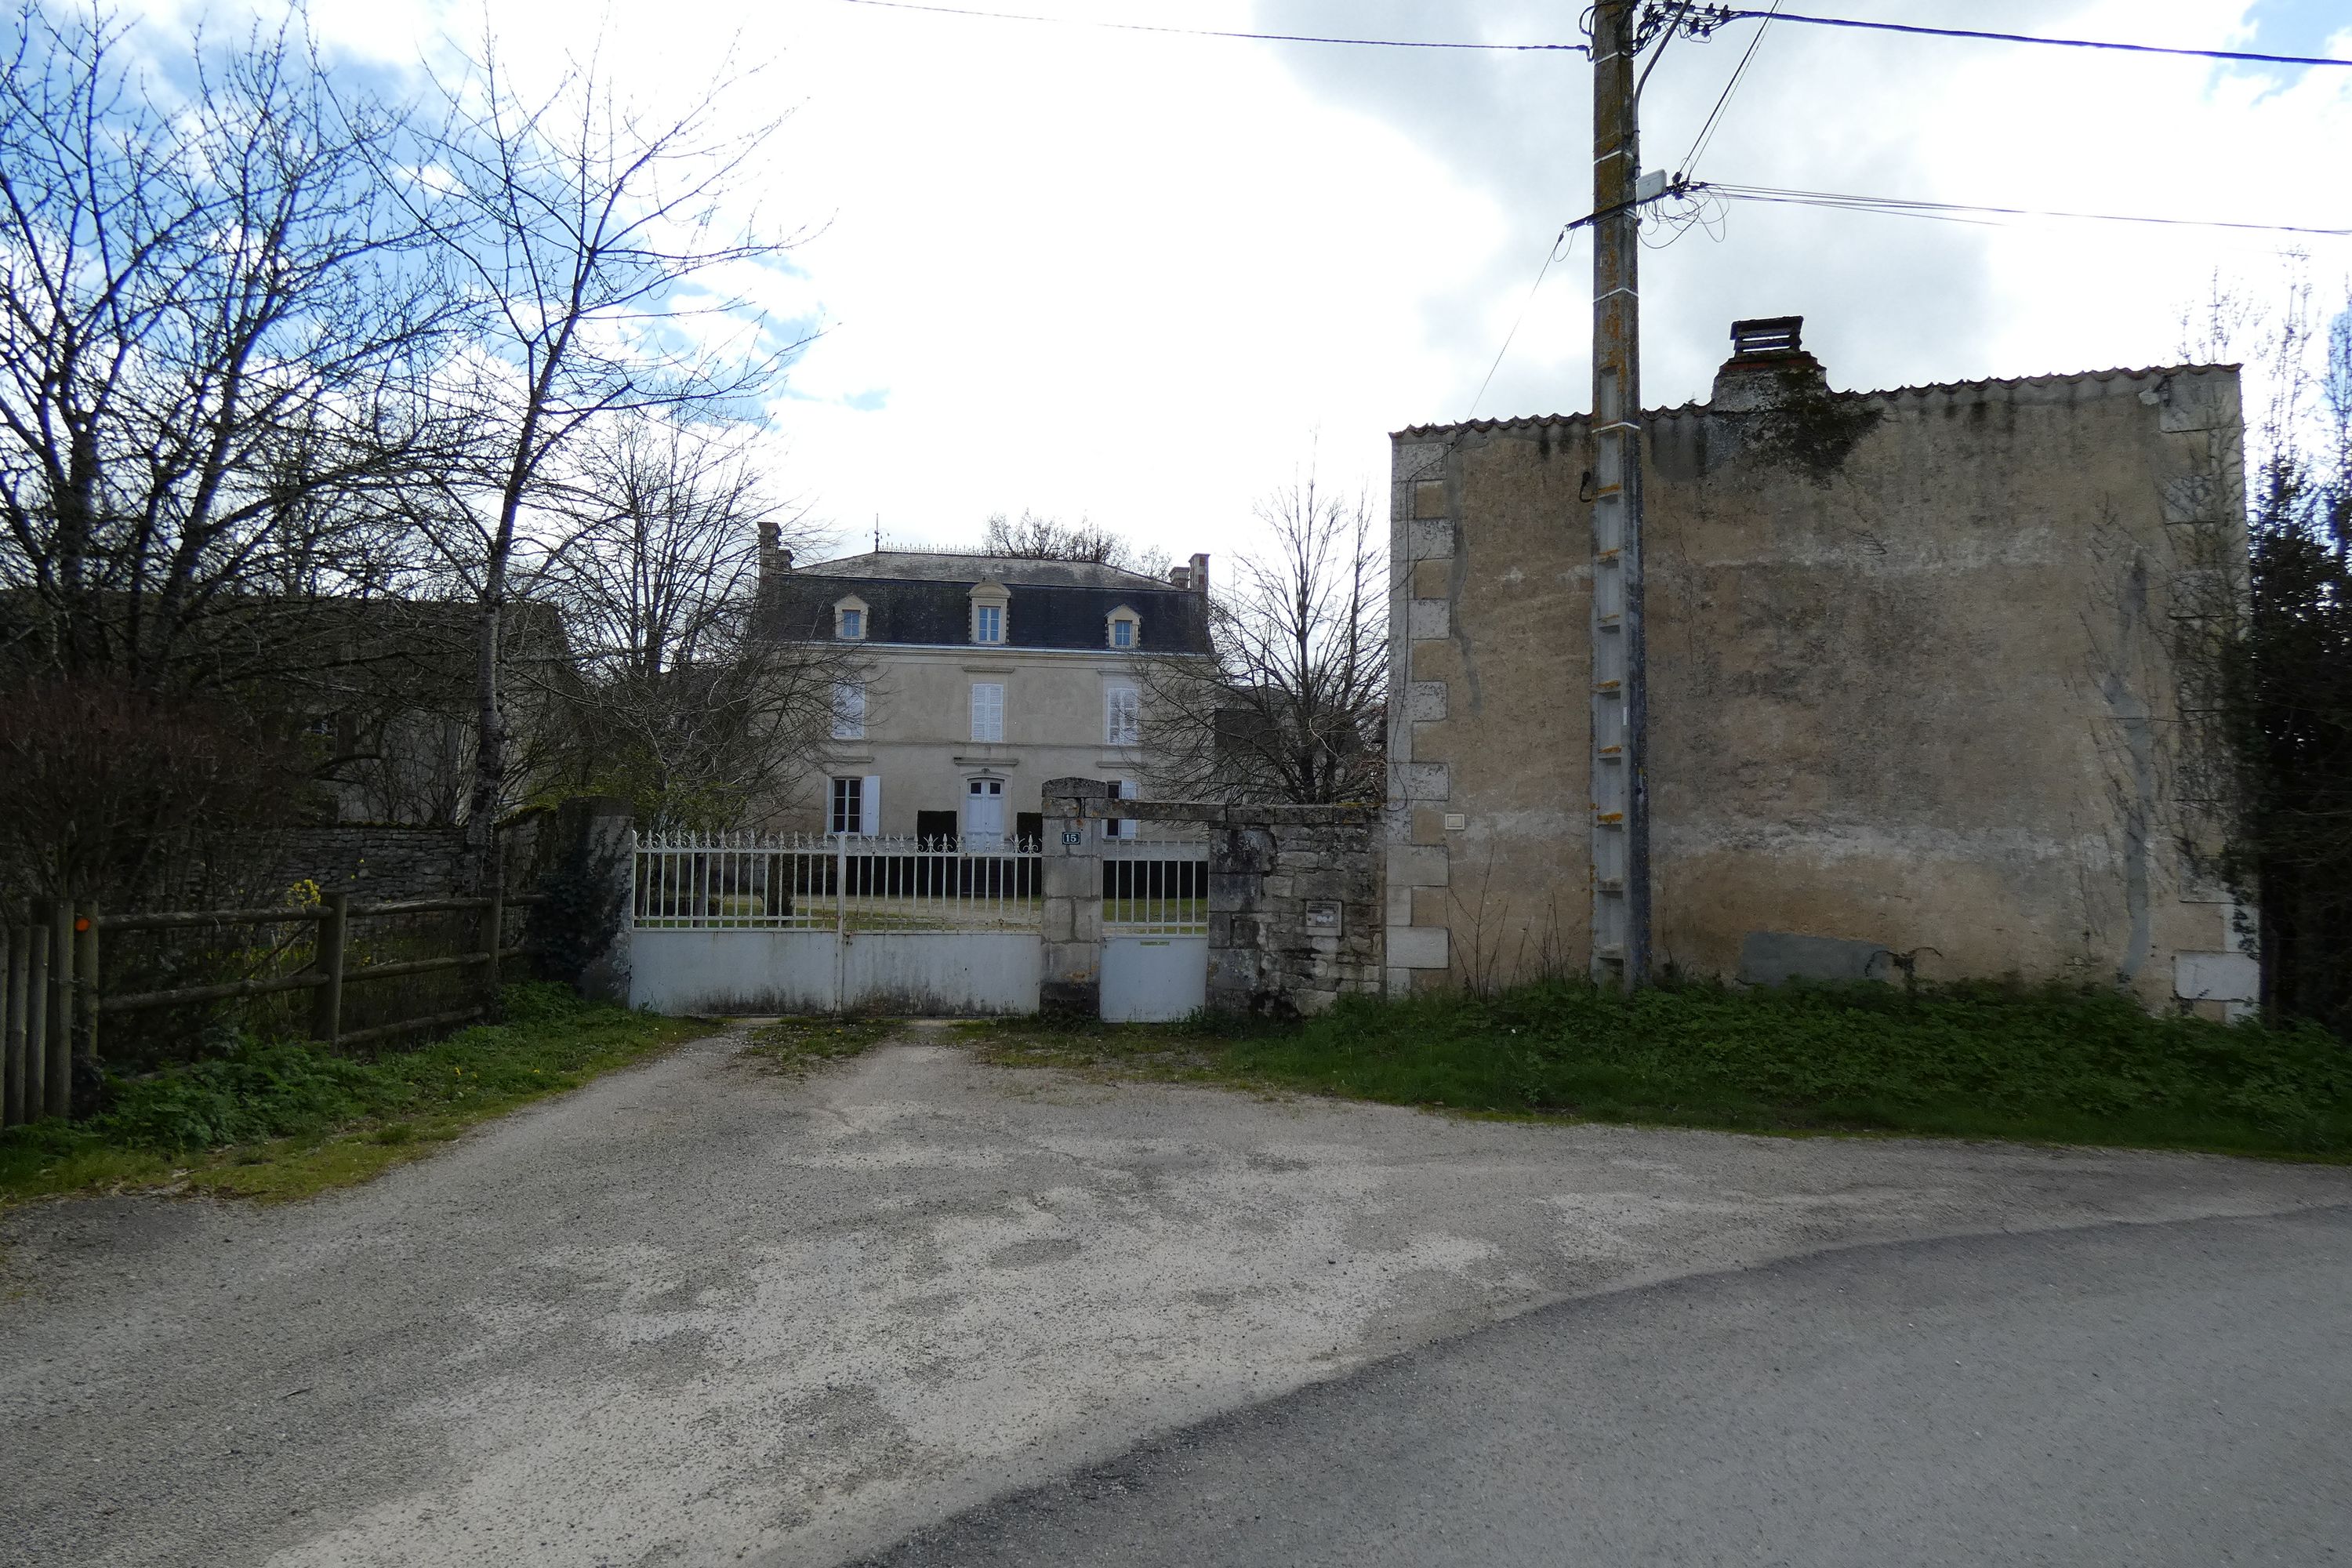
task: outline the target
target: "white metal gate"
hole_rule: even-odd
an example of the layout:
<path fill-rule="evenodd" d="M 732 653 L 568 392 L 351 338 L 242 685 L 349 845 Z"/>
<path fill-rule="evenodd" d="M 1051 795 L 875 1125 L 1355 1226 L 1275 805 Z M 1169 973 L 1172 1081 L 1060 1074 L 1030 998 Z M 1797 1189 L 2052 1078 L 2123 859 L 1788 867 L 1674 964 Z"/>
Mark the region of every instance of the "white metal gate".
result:
<path fill-rule="evenodd" d="M 1026 1014 L 1038 1007 L 1042 914 L 1039 846 L 996 836 L 929 838 L 853 835 L 780 835 L 748 833 L 636 835 L 631 914 L 631 1004 L 667 1014 L 741 1015 L 875 1011 L 910 1015 Z"/>
<path fill-rule="evenodd" d="M 1184 1018 L 1205 1005 L 1209 939 L 1207 842 L 1202 838 L 1111 838 L 1103 844 L 1104 891 L 1100 987 L 1102 1017 L 1108 1021 L 1162 1022 Z"/>

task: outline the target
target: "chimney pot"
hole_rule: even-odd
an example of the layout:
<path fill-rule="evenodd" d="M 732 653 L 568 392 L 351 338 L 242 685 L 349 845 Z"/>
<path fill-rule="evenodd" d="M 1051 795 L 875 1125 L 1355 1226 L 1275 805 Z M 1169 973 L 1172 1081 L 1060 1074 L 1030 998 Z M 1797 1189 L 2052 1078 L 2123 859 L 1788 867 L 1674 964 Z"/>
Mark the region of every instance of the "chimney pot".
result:
<path fill-rule="evenodd" d="M 1776 405 L 1808 384 L 1826 392 L 1826 375 L 1819 361 L 1801 347 L 1802 316 L 1738 320 L 1731 327 L 1733 353 L 1717 372 L 1707 405 L 1720 413 L 1753 412 Z"/>

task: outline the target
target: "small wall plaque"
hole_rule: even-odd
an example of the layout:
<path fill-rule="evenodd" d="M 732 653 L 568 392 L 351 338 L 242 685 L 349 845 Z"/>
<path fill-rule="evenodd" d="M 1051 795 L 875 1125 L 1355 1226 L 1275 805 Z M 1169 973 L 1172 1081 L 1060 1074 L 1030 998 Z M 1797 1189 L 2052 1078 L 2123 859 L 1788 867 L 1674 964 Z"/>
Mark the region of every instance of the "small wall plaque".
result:
<path fill-rule="evenodd" d="M 1066 846 L 1079 846 L 1086 840 L 1083 831 L 1070 831 L 1065 830 L 1060 837 L 1062 844 Z"/>
<path fill-rule="evenodd" d="M 1337 900 L 1309 901 L 1306 907 L 1306 926 L 1308 931 L 1320 935 L 1339 935 L 1342 928 L 1342 905 Z"/>
<path fill-rule="evenodd" d="M 1444 829 L 1450 831 L 1458 831 L 1466 830 L 1467 823 L 1466 814 L 1457 813 L 1449 813 L 1444 815 L 1443 824 Z"/>

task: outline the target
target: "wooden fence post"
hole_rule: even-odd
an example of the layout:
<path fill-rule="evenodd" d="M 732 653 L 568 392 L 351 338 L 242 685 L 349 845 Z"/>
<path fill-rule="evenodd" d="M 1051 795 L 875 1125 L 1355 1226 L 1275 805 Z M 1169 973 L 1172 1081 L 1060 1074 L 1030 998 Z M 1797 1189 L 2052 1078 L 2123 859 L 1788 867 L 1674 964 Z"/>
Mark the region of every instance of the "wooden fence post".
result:
<path fill-rule="evenodd" d="M 49 986 L 48 942 L 50 931 L 44 905 L 36 905 L 36 921 L 23 929 L 27 949 L 27 979 L 24 995 L 23 1119 L 26 1123 L 41 1119 L 46 1110 L 47 1019 Z"/>
<path fill-rule="evenodd" d="M 84 902 L 81 914 L 76 922 L 76 964 L 79 1002 L 75 1016 L 78 1028 L 73 1055 L 88 1068 L 91 1082 L 95 1084 L 100 1048 L 100 906 L 95 899 Z M 68 1084 L 73 1080 L 69 1070 Z"/>
<path fill-rule="evenodd" d="M 340 1032 L 350 900 L 347 890 L 329 893 L 314 949 L 314 967 L 324 976 L 324 983 L 314 991 L 310 1035 L 313 1039 L 332 1047 Z"/>
<path fill-rule="evenodd" d="M 75 939 L 73 907 L 69 900 L 59 899 L 52 906 L 49 950 L 50 1008 L 45 1085 L 46 1113 L 63 1119 L 70 1115 L 71 1086 L 71 1048 L 74 1025 Z"/>
<path fill-rule="evenodd" d="M 499 955 L 503 935 L 504 904 L 503 888 L 504 872 L 502 855 L 492 875 L 488 893 L 488 903 L 483 912 L 482 943 L 483 947 L 484 1004 L 489 1022 L 499 1022 L 499 1004 L 500 977 Z"/>
<path fill-rule="evenodd" d="M 18 1125 L 26 1120 L 24 1099 L 25 1049 L 24 1028 L 25 997 L 30 945 L 23 927 L 0 927 L 0 963 L 5 963 L 5 980 L 0 982 L 5 998 L 0 998 L 0 1126 Z"/>

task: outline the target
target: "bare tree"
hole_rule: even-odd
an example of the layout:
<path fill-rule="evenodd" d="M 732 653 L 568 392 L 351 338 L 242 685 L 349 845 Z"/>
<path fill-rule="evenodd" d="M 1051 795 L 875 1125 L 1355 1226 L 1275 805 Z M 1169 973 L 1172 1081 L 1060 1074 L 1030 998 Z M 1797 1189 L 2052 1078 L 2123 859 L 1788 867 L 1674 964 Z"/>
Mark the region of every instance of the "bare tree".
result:
<path fill-rule="evenodd" d="M 256 27 L 236 47 L 193 48 L 173 90 L 141 72 L 131 28 L 93 9 L 65 15 L 25 0 L 0 30 L 0 590 L 10 590 L 5 632 L 17 673 L 107 671 L 153 691 L 301 670 L 314 657 L 283 596 L 367 592 L 382 584 L 383 505 L 436 457 L 444 434 L 404 393 L 439 344 L 451 317 L 420 257 L 427 237 L 373 180 L 372 167 L 398 156 L 400 118 L 362 97 L 332 98 L 296 16 L 275 32 Z"/>
<path fill-rule="evenodd" d="M 1383 731 L 1387 676 L 1385 562 L 1367 500 L 1328 495 L 1310 470 L 1257 504 L 1262 545 L 1237 563 L 1232 585 L 1212 602 L 1210 658 L 1167 656 L 1145 663 L 1143 732 L 1156 791 L 1163 795 L 1317 803 L 1381 800 L 1384 792 Z"/>
<path fill-rule="evenodd" d="M 1151 577 L 1164 578 L 1171 563 L 1166 552 L 1153 546 L 1139 550 L 1131 541 L 1104 526 L 1083 518 L 1074 524 L 1024 510 L 1017 521 L 1000 512 L 987 520 L 982 547 L 983 554 L 1008 558 L 1063 561 L 1102 564 Z"/>
<path fill-rule="evenodd" d="M 575 498 L 571 541 L 551 579 L 582 668 L 577 732 L 586 782 L 635 801 L 640 818 L 654 826 L 735 826 L 766 814 L 806 777 L 830 743 L 844 687 L 863 687 L 862 672 L 841 645 L 784 643 L 758 616 L 760 552 L 815 542 L 803 515 L 764 494 L 749 447 L 751 429 L 715 430 L 642 416 L 609 422 L 584 449 L 568 489 Z"/>
<path fill-rule="evenodd" d="M 780 342 L 730 277 L 771 261 L 793 241 L 763 239 L 751 227 L 720 232 L 724 205 L 767 142 L 775 122 L 729 132 L 719 108 L 741 79 L 724 68 L 690 110 L 671 120 L 646 120 L 621 100 L 595 58 L 570 68 L 546 92 L 526 97 L 490 42 L 459 79 L 442 83 L 445 115 L 430 166 L 397 184 L 410 212 L 445 236 L 468 289 L 479 339 L 463 398 L 473 409 L 481 441 L 452 501 L 419 517 L 445 564 L 478 605 L 476 751 L 467 811 L 480 876 L 488 876 L 509 767 L 508 719 L 503 710 L 500 620 L 517 592 L 562 549 L 562 541 L 534 537 L 533 522 L 557 527 L 565 512 L 561 457 L 603 419 L 657 412 L 682 420 L 752 400 L 777 377 L 799 342 Z"/>

